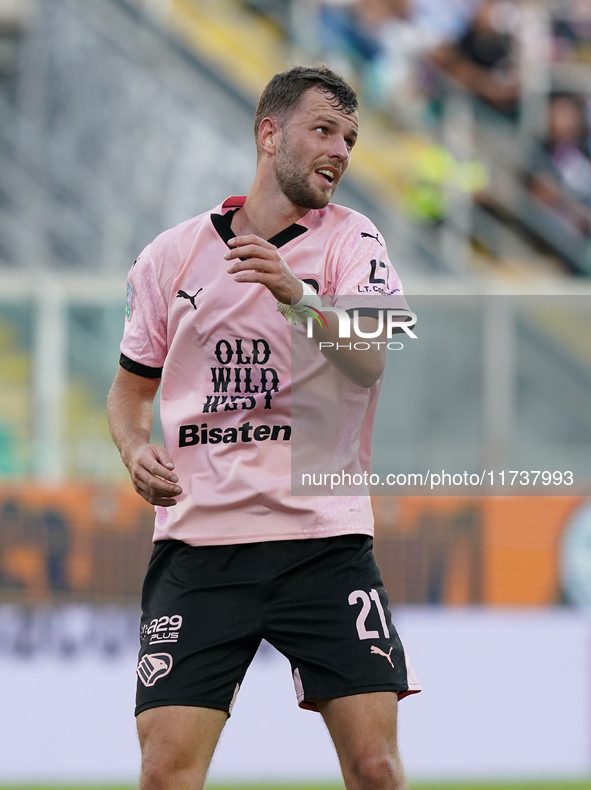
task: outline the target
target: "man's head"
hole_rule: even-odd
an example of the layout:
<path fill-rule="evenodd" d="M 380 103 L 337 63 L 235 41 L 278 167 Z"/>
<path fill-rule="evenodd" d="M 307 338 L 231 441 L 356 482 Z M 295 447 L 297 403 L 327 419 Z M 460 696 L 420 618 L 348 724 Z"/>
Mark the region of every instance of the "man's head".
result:
<path fill-rule="evenodd" d="M 259 162 L 265 153 L 271 161 L 274 175 L 282 191 L 294 204 L 307 208 L 322 208 L 329 202 L 348 163 L 350 152 L 356 140 L 358 120 L 357 111 L 358 104 L 355 92 L 341 77 L 324 66 L 313 68 L 298 66 L 274 76 L 262 94 L 256 114 L 255 129 Z"/>
<path fill-rule="evenodd" d="M 576 95 L 562 93 L 553 95 L 550 103 L 549 114 L 549 137 L 552 144 L 571 143 L 578 145 L 584 144 L 588 132 L 584 104 Z"/>
<path fill-rule="evenodd" d="M 349 116 L 358 110 L 358 101 L 355 91 L 337 74 L 324 65 L 312 68 L 301 66 L 296 66 L 284 72 L 275 75 L 266 86 L 260 98 L 255 117 L 255 137 L 257 137 L 261 121 L 266 117 L 272 117 L 282 124 L 287 120 L 289 116 L 297 106 L 303 94 L 310 89 L 314 88 L 325 94 L 333 106 Z"/>

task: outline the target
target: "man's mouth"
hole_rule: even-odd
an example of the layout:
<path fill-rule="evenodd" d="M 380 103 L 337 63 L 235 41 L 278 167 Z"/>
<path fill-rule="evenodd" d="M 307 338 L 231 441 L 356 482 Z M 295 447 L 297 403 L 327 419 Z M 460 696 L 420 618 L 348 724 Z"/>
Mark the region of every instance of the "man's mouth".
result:
<path fill-rule="evenodd" d="M 337 174 L 336 170 L 329 168 L 320 168 L 315 171 L 328 186 L 332 186 L 334 184 Z"/>

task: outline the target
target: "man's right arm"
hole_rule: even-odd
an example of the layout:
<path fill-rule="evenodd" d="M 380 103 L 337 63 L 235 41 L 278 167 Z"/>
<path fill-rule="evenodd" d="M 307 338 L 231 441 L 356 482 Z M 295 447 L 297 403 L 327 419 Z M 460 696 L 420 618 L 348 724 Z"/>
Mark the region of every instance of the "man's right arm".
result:
<path fill-rule="evenodd" d="M 111 434 L 131 477 L 135 490 L 151 504 L 166 507 L 177 504 L 174 498 L 182 493 L 177 477 L 174 473 L 174 463 L 164 448 L 149 443 L 153 419 L 153 402 L 161 380 L 137 375 L 120 367 L 114 381 L 108 396 L 108 417 Z"/>

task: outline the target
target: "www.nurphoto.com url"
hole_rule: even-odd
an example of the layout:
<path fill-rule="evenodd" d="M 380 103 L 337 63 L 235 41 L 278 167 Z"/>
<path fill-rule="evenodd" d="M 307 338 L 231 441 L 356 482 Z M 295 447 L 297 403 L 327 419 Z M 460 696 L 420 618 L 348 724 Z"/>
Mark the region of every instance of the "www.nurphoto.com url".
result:
<path fill-rule="evenodd" d="M 573 471 L 558 471 L 536 470 L 527 471 L 513 470 L 485 470 L 480 473 L 449 473 L 444 470 L 433 472 L 429 470 L 425 473 L 390 473 L 384 479 L 378 474 L 365 472 L 352 475 L 346 472 L 302 474 L 302 486 L 328 486 L 332 489 L 344 486 L 376 486 L 405 487 L 409 486 L 426 487 L 433 489 L 445 486 L 492 486 L 519 487 L 574 485 Z"/>

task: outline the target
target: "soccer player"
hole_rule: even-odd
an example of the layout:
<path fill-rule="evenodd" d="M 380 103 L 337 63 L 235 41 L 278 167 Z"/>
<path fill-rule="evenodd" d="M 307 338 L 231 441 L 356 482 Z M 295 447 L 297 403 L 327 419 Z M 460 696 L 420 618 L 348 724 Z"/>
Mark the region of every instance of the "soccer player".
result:
<path fill-rule="evenodd" d="M 400 282 L 386 255 L 383 239 L 367 217 L 329 202 L 348 165 L 358 132 L 357 100 L 353 89 L 329 69 L 296 67 L 275 76 L 263 92 L 256 115 L 257 171 L 247 197 L 231 197 L 219 206 L 160 235 L 141 254 L 130 271 L 120 367 L 109 396 L 109 417 L 112 434 L 138 493 L 156 507 L 154 550 L 143 588 L 136 716 L 142 754 L 141 790 L 202 788 L 213 752 L 248 667 L 263 637 L 289 658 L 299 705 L 320 712 L 334 741 L 348 790 L 402 790 L 406 785 L 396 743 L 397 699 L 419 690 L 390 617 L 387 597 L 371 552 L 373 520 L 368 496 L 290 496 L 291 399 L 289 310 L 295 313 L 324 295 L 400 294 Z M 385 361 L 384 344 L 356 357 L 328 350 L 322 364 L 336 366 L 357 433 L 367 433 Z M 160 384 L 164 448 L 150 444 L 153 401 Z M 327 312 L 320 340 L 337 337 L 337 317 Z M 378 319 L 367 314 L 359 319 L 366 331 L 375 330 Z M 366 447 L 367 436 L 357 435 L 353 446 Z"/>

